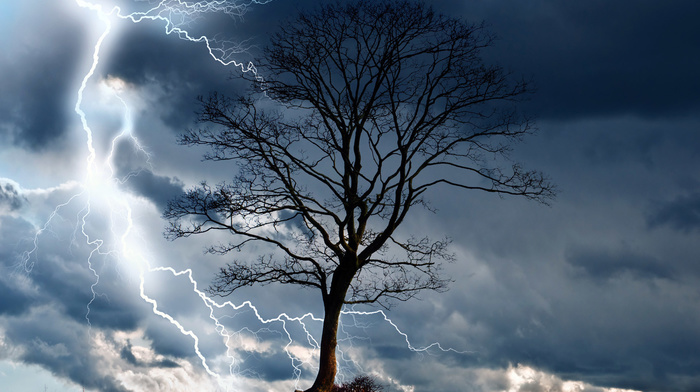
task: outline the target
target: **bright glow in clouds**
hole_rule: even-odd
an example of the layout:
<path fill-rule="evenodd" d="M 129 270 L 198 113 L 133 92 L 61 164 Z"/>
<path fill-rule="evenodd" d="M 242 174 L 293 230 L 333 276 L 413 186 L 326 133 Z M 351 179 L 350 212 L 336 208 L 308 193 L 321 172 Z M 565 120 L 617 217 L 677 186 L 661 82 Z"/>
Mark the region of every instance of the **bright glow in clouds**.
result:
<path fill-rule="evenodd" d="M 70 248 L 84 247 L 88 249 L 84 265 L 91 277 L 91 297 L 85 304 L 85 320 L 90 332 L 85 338 L 101 361 L 100 368 L 109 373 L 126 388 L 132 390 L 162 390 L 162 385 L 174 386 L 169 390 L 250 390 L 254 388 L 268 389 L 271 384 L 254 373 L 256 369 L 245 366 L 246 355 L 273 353 L 280 345 L 289 364 L 289 377 L 298 389 L 301 379 L 315 376 L 319 344 L 316 338 L 322 319 L 310 313 L 299 316 L 283 313 L 273 317 L 264 317 L 252 301 L 218 303 L 201 291 L 191 269 L 179 270 L 166 266 L 157 266 L 138 220 L 143 201 L 124 191 L 121 186 L 136 172 L 118 178 L 114 160 L 118 145 L 126 143 L 149 165 L 151 160 L 147 147 L 141 144 L 135 132 L 131 98 L 137 94 L 124 80 L 112 76 L 95 81 L 104 45 L 115 36 L 113 27 L 118 21 L 163 23 L 166 34 L 206 46 L 213 60 L 259 77 L 255 65 L 237 62 L 234 56 L 245 49 L 244 45 L 227 40 L 191 35 L 186 29 L 187 24 L 199 14 L 215 12 L 241 16 L 251 4 L 267 4 L 266 0 L 243 3 L 228 1 L 187 2 L 176 0 L 163 0 L 144 11 L 125 13 L 117 6 L 108 7 L 83 0 L 75 0 L 77 7 L 90 11 L 101 30 L 89 53 L 89 67 L 76 88 L 77 98 L 73 109 L 80 122 L 85 144 L 79 148 L 85 155 L 80 179 L 48 189 L 23 190 L 14 181 L 5 181 L 27 198 L 34 199 L 56 194 L 64 197 L 40 222 L 34 217 L 37 228 L 33 242 L 22 255 L 15 272 L 19 275 L 30 274 L 43 263 L 50 263 L 41 257 L 42 242 L 50 235 L 57 220 L 65 220 L 69 213 L 74 220 Z M 189 340 L 197 363 L 193 364 L 183 359 L 171 360 L 153 350 L 151 341 L 139 340 L 144 331 L 140 329 L 127 333 L 118 331 L 111 337 L 92 325 L 92 319 L 99 310 L 93 306 L 100 297 L 101 271 L 107 259 L 116 260 L 124 279 L 136 277 L 139 297 L 152 311 Z M 444 347 L 440 344 L 414 345 L 406 334 L 382 311 L 365 312 L 347 309 L 343 312 L 341 331 L 347 336 L 340 336 L 340 376 L 351 376 L 363 368 L 352 356 L 360 354 L 353 347 L 353 335 L 347 331 L 368 330 L 356 322 L 360 318 L 382 324 L 411 352 L 449 352 L 467 356 L 474 353 Z M 182 282 L 200 302 L 207 324 L 167 311 L 166 299 L 156 298 L 160 279 Z M 579 382 L 565 382 L 530 368 L 518 366 L 506 370 L 511 392 L 519 391 L 532 384 L 558 386 L 562 392 L 585 391 L 587 386 Z M 101 113 L 119 113 L 120 126 L 115 135 L 100 135 L 93 128 L 91 116 Z M 134 363 L 168 363 L 168 366 L 154 366 L 145 372 L 124 371 L 112 362 L 125 344 Z M 68 350 L 59 343 L 49 346 L 42 341 L 39 345 L 48 355 L 65 356 Z M 202 342 L 212 333 L 218 334 L 221 346 L 216 351 Z M 413 387 L 392 383 L 395 388 L 408 391 Z M 0 348 L 6 349 L 5 336 L 0 332 Z M 380 381 L 391 380 L 378 373 Z M 0 211 L 9 215 L 19 212 Z"/>
<path fill-rule="evenodd" d="M 600 391 L 611 392 L 640 392 L 632 390 L 613 388 L 601 389 L 603 388 L 596 388 L 588 384 L 578 381 L 564 381 L 557 377 L 537 370 L 527 366 L 519 365 L 515 366 L 510 366 L 507 372 L 507 376 L 510 386 L 507 392 L 516 392 L 536 390 L 563 392 L 596 392 Z"/>

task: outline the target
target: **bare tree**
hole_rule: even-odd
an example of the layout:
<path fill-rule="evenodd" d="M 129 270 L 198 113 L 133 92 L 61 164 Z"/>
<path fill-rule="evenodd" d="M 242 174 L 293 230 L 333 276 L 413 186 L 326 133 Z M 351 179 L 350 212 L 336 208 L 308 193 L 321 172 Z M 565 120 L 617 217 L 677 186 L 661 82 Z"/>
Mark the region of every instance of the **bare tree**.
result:
<path fill-rule="evenodd" d="M 501 67 L 486 64 L 479 53 L 493 42 L 485 27 L 443 15 L 416 1 L 354 1 L 329 3 L 286 22 L 272 38 L 259 63 L 258 73 L 265 77 L 264 83 L 251 77 L 253 87 L 248 94 L 230 98 L 216 93 L 201 99 L 199 118 L 203 128 L 187 132 L 179 141 L 186 145 L 203 145 L 210 148 L 204 159 L 236 162 L 238 171 L 232 181 L 213 186 L 204 183 L 169 204 L 164 216 L 171 221 L 166 235 L 174 239 L 219 229 L 232 233 L 234 242 L 211 247 L 210 252 L 225 254 L 251 243 L 266 243 L 276 250 L 253 261 L 237 260 L 220 269 L 209 291 L 224 296 L 243 286 L 274 283 L 292 284 L 320 290 L 325 312 L 321 338 L 319 374 L 309 391 L 331 391 L 336 373 L 337 328 L 342 308 L 347 304 L 376 303 L 386 307 L 394 300 L 407 300 L 423 290 L 445 290 L 448 280 L 440 276 L 440 261 L 453 259 L 447 248 L 450 241 L 400 235 L 397 230 L 415 205 L 426 205 L 426 191 L 440 186 L 527 197 L 544 203 L 553 196 L 553 187 L 540 172 L 527 171 L 506 158 L 511 146 L 532 131 L 530 121 L 517 115 L 512 105 L 529 90 L 524 81 L 513 81 Z"/>
<path fill-rule="evenodd" d="M 332 392 L 380 392 L 384 390 L 384 387 L 380 384 L 373 378 L 369 376 L 364 375 L 362 376 L 356 376 L 352 381 L 346 382 L 341 385 L 335 385 L 332 390 Z"/>

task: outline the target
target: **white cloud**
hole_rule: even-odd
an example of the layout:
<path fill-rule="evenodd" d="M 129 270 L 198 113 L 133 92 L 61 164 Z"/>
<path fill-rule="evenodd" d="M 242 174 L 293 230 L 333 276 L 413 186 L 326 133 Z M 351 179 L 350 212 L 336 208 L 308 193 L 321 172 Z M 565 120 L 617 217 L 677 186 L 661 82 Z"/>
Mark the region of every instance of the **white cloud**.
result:
<path fill-rule="evenodd" d="M 579 381 L 564 380 L 552 374 L 547 373 L 528 366 L 519 364 L 515 366 L 509 366 L 505 373 L 509 383 L 508 389 L 502 392 L 534 392 L 538 391 L 545 392 L 640 392 L 632 390 L 612 388 L 601 388 Z"/>

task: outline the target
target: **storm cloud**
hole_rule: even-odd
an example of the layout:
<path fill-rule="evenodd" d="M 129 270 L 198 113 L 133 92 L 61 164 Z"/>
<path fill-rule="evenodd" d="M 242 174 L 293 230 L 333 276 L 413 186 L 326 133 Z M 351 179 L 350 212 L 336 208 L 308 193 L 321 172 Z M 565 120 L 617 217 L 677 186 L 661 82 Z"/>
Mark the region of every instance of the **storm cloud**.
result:
<path fill-rule="evenodd" d="M 700 56 L 695 49 L 700 43 L 693 17 L 700 9 L 696 2 L 685 0 L 662 3 L 655 1 L 639 1 L 632 6 L 625 2 L 612 3 L 602 0 L 571 3 L 562 3 L 538 0 L 530 2 L 504 1 L 488 5 L 478 2 L 465 2 L 459 7 L 467 18 L 487 21 L 500 38 L 493 55 L 519 74 L 531 76 L 539 90 L 526 106 L 541 119 L 563 119 L 621 115 L 635 115 L 644 117 L 681 116 L 697 111 L 700 101 L 696 93 L 700 82 L 693 74 L 700 65 Z M 437 0 L 438 7 L 454 9 L 454 5 Z"/>
<path fill-rule="evenodd" d="M 538 87 L 519 107 L 537 119 L 537 133 L 516 147 L 511 155 L 528 167 L 548 173 L 560 191 L 552 206 L 445 188 L 425 195 L 435 212 L 415 208 L 402 231 L 451 238 L 457 262 L 445 265 L 445 274 L 454 280 L 446 294 L 424 293 L 419 299 L 397 304 L 387 314 L 416 349 L 438 342 L 462 352 L 411 352 L 403 336 L 380 316 L 343 317 L 341 377 L 371 373 L 391 391 L 562 391 L 568 381 L 588 392 L 619 388 L 647 391 L 694 391 L 700 389 L 700 273 L 698 232 L 700 228 L 700 110 L 700 51 L 699 3 L 687 0 L 622 2 L 598 0 L 582 2 L 520 1 L 461 2 L 429 1 L 438 10 L 486 24 L 498 38 L 484 56 Z M 231 180 L 237 168 L 229 162 L 201 162 L 202 149 L 178 146 L 176 135 L 196 125 L 197 97 L 215 91 L 234 93 L 250 88 L 237 67 L 225 67 L 210 57 L 205 45 L 165 34 L 164 21 L 143 21 L 137 24 L 111 16 L 113 30 L 106 38 L 101 61 L 85 91 L 86 120 L 93 127 L 96 155 L 92 173 L 112 173 L 109 181 L 93 181 L 83 166 L 88 160 L 84 130 L 74 110 L 79 83 L 88 70 L 95 44 L 106 24 L 75 5 L 31 0 L 0 5 L 3 53 L 0 60 L 0 228 L 0 360 L 48 370 L 72 390 L 117 391 L 216 390 L 219 383 L 204 367 L 227 375 L 232 356 L 244 390 L 294 389 L 295 365 L 303 370 L 300 389 L 314 377 L 312 341 L 298 323 L 286 322 L 294 341 L 290 348 L 308 363 L 293 362 L 285 350 L 289 341 L 280 323 L 262 324 L 251 309 L 208 308 L 189 277 L 203 290 L 226 261 L 255 259 L 267 249 L 252 249 L 223 257 L 204 253 L 206 247 L 231 241 L 226 232 L 169 242 L 161 236 L 165 223 L 160 216 L 167 202 L 203 179 L 213 183 Z M 244 17 L 209 14 L 186 25 L 192 32 L 240 42 L 247 51 L 233 56 L 245 63 L 255 59 L 280 21 L 319 2 L 273 2 L 252 5 Z M 248 299 L 260 307 L 261 317 L 322 315 L 322 304 L 315 291 L 273 286 L 245 288 L 227 300 L 238 305 Z M 124 126 L 124 107 L 130 108 L 133 135 L 120 139 L 110 157 L 111 140 Z M 55 171 L 79 163 L 74 178 L 66 179 Z M 120 4 L 137 10 L 148 2 L 124 1 Z M 217 316 L 230 335 L 223 337 L 212 316 Z M 180 319 L 182 330 L 156 310 Z M 317 336 L 320 324 L 309 321 L 307 329 Z M 123 83 L 122 90 L 108 87 L 109 81 Z M 42 388 L 25 379 L 26 389 Z M 160 266 L 191 273 L 178 275 Z"/>
<path fill-rule="evenodd" d="M 0 178 L 0 211 L 4 210 L 9 211 L 15 211 L 21 208 L 26 202 L 26 198 L 21 195 L 15 184 L 11 182 L 4 181 Z"/>
<path fill-rule="evenodd" d="M 0 80 L 0 129 L 7 141 L 29 149 L 44 150 L 54 147 L 61 142 L 71 118 L 70 106 L 65 103 L 74 95 L 73 76 L 81 58 L 80 53 L 84 45 L 85 29 L 79 21 L 62 6 L 57 3 L 45 4 L 35 1 L 26 1 L 16 12 L 16 17 L 34 22 L 16 23 L 10 39 L 3 46 L 3 55 L 0 59 L 0 67 L 6 75 L 13 75 Z"/>
<path fill-rule="evenodd" d="M 673 200 L 665 203 L 659 203 L 654 206 L 653 210 L 648 219 L 648 224 L 652 227 L 663 226 L 667 225 L 683 232 L 690 232 L 700 229 L 700 192 L 689 195 L 680 196 Z"/>

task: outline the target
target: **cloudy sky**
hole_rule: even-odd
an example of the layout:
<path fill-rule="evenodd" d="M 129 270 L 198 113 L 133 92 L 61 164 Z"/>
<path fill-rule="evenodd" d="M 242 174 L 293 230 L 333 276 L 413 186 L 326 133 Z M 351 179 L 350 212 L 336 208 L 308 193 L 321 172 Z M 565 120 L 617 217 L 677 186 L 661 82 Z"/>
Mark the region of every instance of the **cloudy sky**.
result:
<path fill-rule="evenodd" d="M 343 317 L 341 377 L 371 373 L 391 391 L 695 391 L 700 389 L 700 81 L 700 2 L 686 1 L 433 0 L 435 9 L 473 21 L 484 20 L 499 39 L 484 57 L 534 81 L 538 90 L 521 107 L 537 119 L 538 132 L 514 150 L 514 157 L 531 168 L 542 170 L 557 184 L 559 194 L 550 207 L 525 200 L 452 190 L 430 194 L 435 213 L 415 209 L 404 230 L 451 236 L 457 260 L 444 269 L 455 280 L 446 294 L 429 293 L 393 308 L 385 315 Z M 203 254 L 204 246 L 227 240 L 223 234 L 166 242 L 161 214 L 166 201 L 202 180 L 217 182 L 232 177 L 235 166 L 200 161 L 202 150 L 177 145 L 176 136 L 193 125 L 197 95 L 245 88 L 237 62 L 247 64 L 282 18 L 314 5 L 312 1 L 275 0 L 241 7 L 229 0 L 203 14 L 185 15 L 175 0 L 144 16 L 132 14 L 157 5 L 155 1 L 123 0 L 119 11 L 112 11 L 113 2 L 23 0 L 0 2 L 0 353 L 0 392 L 27 391 L 243 391 L 289 390 L 308 387 L 315 374 L 312 336 L 318 338 L 320 302 L 313 292 L 284 287 L 249 288 L 226 298 L 208 298 L 200 291 L 229 258 Z M 419 350 L 436 342 L 454 351 Z M 237 257 L 256 257 L 252 249 Z"/>

